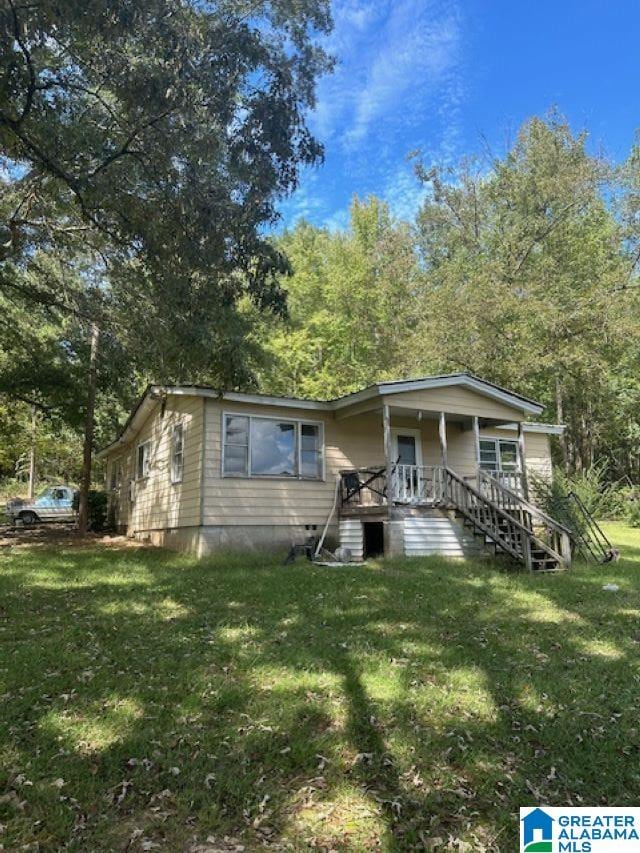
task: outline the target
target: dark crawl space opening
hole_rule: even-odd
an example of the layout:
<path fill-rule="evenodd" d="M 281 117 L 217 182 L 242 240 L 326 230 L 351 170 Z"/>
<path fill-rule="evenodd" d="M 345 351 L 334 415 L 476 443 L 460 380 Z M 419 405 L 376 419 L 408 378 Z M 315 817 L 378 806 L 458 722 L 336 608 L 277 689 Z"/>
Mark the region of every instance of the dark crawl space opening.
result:
<path fill-rule="evenodd" d="M 364 532 L 364 558 L 375 558 L 383 555 L 384 551 L 384 531 L 382 522 L 366 522 L 363 524 Z"/>

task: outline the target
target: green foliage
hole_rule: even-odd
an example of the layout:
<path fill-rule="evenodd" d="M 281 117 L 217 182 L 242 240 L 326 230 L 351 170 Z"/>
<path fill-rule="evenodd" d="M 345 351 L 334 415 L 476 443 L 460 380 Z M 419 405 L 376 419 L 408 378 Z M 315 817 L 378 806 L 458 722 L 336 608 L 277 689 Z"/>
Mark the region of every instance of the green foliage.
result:
<path fill-rule="evenodd" d="M 101 532 L 105 527 L 107 518 L 108 500 L 108 496 L 106 492 L 102 490 L 90 490 L 88 494 L 88 529 L 94 532 Z"/>
<path fill-rule="evenodd" d="M 637 495 L 633 500 L 628 501 L 624 518 L 628 525 L 635 528 L 640 528 L 640 500 Z"/>
<path fill-rule="evenodd" d="M 315 81 L 333 65 L 318 39 L 332 27 L 328 0 L 278 0 L 248 4 L 243 0 L 202 3 L 179 0 L 137 0 L 131 3 L 38 0 L 34 3 L 4 3 L 0 13 L 0 393 L 13 401 L 25 401 L 79 433 L 85 418 L 90 326 L 99 325 L 96 440 L 102 444 L 148 381 L 208 381 L 225 388 L 246 387 L 254 382 L 258 353 L 242 303 L 250 300 L 255 310 L 285 314 L 281 280 L 289 271 L 288 261 L 265 235 L 277 218 L 276 203 L 296 187 L 300 167 L 321 162 L 324 150 L 308 129 L 306 117 L 314 102 Z"/>
<path fill-rule="evenodd" d="M 75 483 L 79 480 L 82 456 L 82 443 L 78 433 L 57 416 L 38 414 L 36 421 L 35 443 L 37 466 L 37 482 L 38 488 L 48 483 Z M 26 496 L 29 471 L 29 457 L 33 434 L 32 407 L 24 403 L 16 403 L 0 395 L 0 489 L 4 492 L 10 491 L 13 495 Z"/>
<path fill-rule="evenodd" d="M 437 170 L 421 174 L 430 194 L 418 218 L 419 240 L 428 276 L 419 335 L 430 343 L 429 365 L 435 358 L 442 369 L 468 369 L 541 400 L 557 421 L 566 423 L 565 463 L 574 470 L 591 466 L 600 447 L 599 424 L 616 404 L 613 374 L 621 358 L 637 351 L 628 345 L 637 335 L 628 316 L 639 306 L 634 293 L 618 298 L 612 293 L 626 270 L 617 222 L 602 193 L 610 174 L 606 164 L 587 153 L 584 135 L 574 137 L 565 121 L 553 114 L 547 120 L 533 119 L 523 126 L 512 150 L 501 160 L 495 160 L 488 171 L 465 164 L 450 177 Z"/>
<path fill-rule="evenodd" d="M 261 376 L 261 385 L 272 392 L 288 395 L 328 398 L 355 390 L 379 379 L 396 375 L 406 356 L 407 333 L 411 323 L 411 312 L 418 281 L 418 263 L 411 231 L 407 224 L 393 220 L 386 204 L 373 197 L 363 201 L 353 200 L 349 229 L 345 233 L 319 229 L 302 222 L 280 239 L 279 246 L 290 259 L 294 273 L 287 286 L 289 316 L 286 322 L 265 324 L 262 339 L 272 362 Z"/>
<path fill-rule="evenodd" d="M 314 103 L 315 79 L 332 66 L 316 37 L 331 29 L 328 0 L 278 0 L 247 5 L 243 0 L 203 3 L 174 0 L 142 0 L 125 6 L 106 0 L 95 0 L 88 15 L 84 0 L 62 3 L 45 1 L 29 4 L 5 4 L 0 11 L 0 153 L 8 164 L 11 204 L 2 226 L 2 252 L 10 261 L 27 263 L 35 245 L 42 248 L 87 247 L 108 252 L 112 279 L 156 299 L 171 293 L 169 308 L 190 314 L 196 322 L 199 308 L 208 302 L 231 306 L 240 290 L 249 293 L 261 307 L 283 307 L 277 276 L 286 269 L 286 261 L 264 236 L 263 226 L 276 220 L 275 202 L 296 187 L 299 166 L 320 161 L 323 149 L 307 128 L 306 112 Z"/>
<path fill-rule="evenodd" d="M 568 426 L 556 449 L 557 460 L 569 472 L 585 471 L 602 459 L 609 479 L 640 480 L 640 326 L 640 288 L 635 264 L 640 255 L 640 148 L 634 148 L 626 169 L 615 172 L 606 161 L 589 153 L 585 134 L 575 135 L 561 117 L 553 113 L 524 123 L 511 150 L 489 161 L 465 159 L 458 167 L 417 168 L 427 194 L 413 229 L 391 218 L 385 204 L 374 198 L 352 204 L 350 227 L 344 232 L 332 232 L 303 223 L 283 236 L 279 245 L 289 256 L 295 273 L 287 285 L 290 316 L 288 323 L 262 323 L 261 335 L 271 361 L 259 376 L 263 387 L 282 394 L 327 397 L 385 378 L 467 370 L 539 400 L 545 405 L 544 419 Z"/>

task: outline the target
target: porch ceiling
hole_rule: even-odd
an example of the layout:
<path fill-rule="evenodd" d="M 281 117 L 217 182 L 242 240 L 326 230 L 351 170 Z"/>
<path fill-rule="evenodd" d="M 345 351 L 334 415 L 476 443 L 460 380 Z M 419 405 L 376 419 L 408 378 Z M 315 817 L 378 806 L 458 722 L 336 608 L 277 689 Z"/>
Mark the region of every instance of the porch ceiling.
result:
<path fill-rule="evenodd" d="M 400 406 L 389 405 L 389 410 L 392 427 L 394 419 L 415 420 L 417 424 L 421 421 L 439 421 L 441 411 L 432 409 L 416 409 Z M 340 413 L 339 419 L 344 419 L 362 414 L 378 412 L 382 419 L 383 403 L 382 399 L 375 401 L 370 401 L 368 405 L 363 405 L 356 407 L 352 410 L 347 409 Z M 473 429 L 473 415 L 451 412 L 445 412 L 446 423 L 456 423 L 461 425 L 463 429 Z M 479 427 L 481 428 L 514 424 L 514 415 L 509 417 L 495 418 L 479 417 Z"/>
<path fill-rule="evenodd" d="M 411 419 L 415 419 L 418 423 L 422 420 L 431 420 L 438 421 L 440 417 L 440 411 L 418 409 L 414 410 L 401 407 L 390 406 L 389 409 L 392 422 L 394 418 Z M 461 425 L 465 429 L 473 429 L 474 417 L 466 414 L 446 412 L 445 417 L 447 423 L 456 423 Z M 508 419 L 502 418 L 502 419 L 479 417 L 479 424 L 480 428 L 494 426 L 498 426 L 514 422 L 513 416 Z"/>

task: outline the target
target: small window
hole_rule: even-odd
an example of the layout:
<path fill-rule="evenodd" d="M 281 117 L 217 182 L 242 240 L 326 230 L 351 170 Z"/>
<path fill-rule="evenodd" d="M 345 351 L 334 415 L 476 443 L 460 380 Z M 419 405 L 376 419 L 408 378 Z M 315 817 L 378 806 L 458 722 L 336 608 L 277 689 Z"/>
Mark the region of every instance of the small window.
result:
<path fill-rule="evenodd" d="M 498 459 L 496 447 L 496 442 L 492 439 L 481 439 L 479 443 L 480 459 L 480 467 L 485 470 L 492 471 L 498 470 Z"/>
<path fill-rule="evenodd" d="M 136 473 L 137 479 L 141 479 L 147 477 L 149 473 L 150 461 L 150 456 L 151 442 L 147 441 L 139 445 L 137 449 L 137 456 Z"/>
<path fill-rule="evenodd" d="M 111 469 L 110 490 L 114 492 L 119 490 L 120 486 L 121 478 L 121 465 L 120 460 L 117 460 L 112 463 Z"/>
<path fill-rule="evenodd" d="M 183 474 L 184 442 L 183 423 L 178 423 L 173 426 L 171 445 L 171 484 L 177 484 L 182 482 Z"/>
<path fill-rule="evenodd" d="M 484 439 L 480 439 L 479 444 L 480 467 L 485 470 L 495 472 L 499 471 L 510 472 L 515 472 L 519 471 L 519 460 L 518 443 L 512 440 Z"/>
<path fill-rule="evenodd" d="M 307 479 L 321 479 L 323 466 L 321 441 L 319 424 L 301 424 L 301 438 L 300 471 L 301 477 Z"/>
<path fill-rule="evenodd" d="M 500 460 L 500 470 L 507 472 L 516 472 L 518 469 L 518 447 L 517 442 L 511 441 L 499 440 Z"/>

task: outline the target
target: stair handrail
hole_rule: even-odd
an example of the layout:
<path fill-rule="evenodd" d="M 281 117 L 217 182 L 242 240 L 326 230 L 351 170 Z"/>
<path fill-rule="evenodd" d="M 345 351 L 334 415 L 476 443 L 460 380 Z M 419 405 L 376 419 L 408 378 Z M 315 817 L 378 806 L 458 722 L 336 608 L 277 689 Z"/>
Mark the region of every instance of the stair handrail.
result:
<path fill-rule="evenodd" d="M 531 513 L 539 517 L 551 527 L 555 528 L 559 532 L 566 534 L 571 538 L 574 536 L 573 531 L 547 514 L 536 505 L 532 503 L 504 485 L 485 470 L 479 468 L 479 477 L 488 480 L 499 489 L 507 494 Z"/>
<path fill-rule="evenodd" d="M 463 506 L 455 498 L 452 491 L 447 489 L 449 500 L 462 512 L 505 550 L 517 559 L 522 560 L 531 571 L 531 546 L 535 545 L 538 549 L 547 553 L 560 564 L 567 564 L 566 558 L 537 536 L 528 528 L 494 502 L 489 499 L 447 466 L 443 466 L 446 475 L 460 486 L 464 491 L 474 496 L 480 503 L 488 506 L 492 512 L 503 518 L 509 526 L 514 527 L 520 534 L 522 541 L 522 554 L 506 539 L 495 525 L 490 526 L 476 518 Z"/>
<path fill-rule="evenodd" d="M 565 505 L 572 502 L 578 509 L 586 523 L 586 532 L 578 527 L 574 533 L 581 545 L 585 545 L 592 557 L 598 562 L 607 562 L 618 559 L 619 551 L 615 548 L 602 529 L 577 493 L 571 491 L 564 498 Z M 600 552 L 600 559 L 594 551 L 592 545 Z"/>
<path fill-rule="evenodd" d="M 478 470 L 478 483 L 486 482 L 494 492 L 503 497 L 507 497 L 514 506 L 511 510 L 506 508 L 505 512 L 514 512 L 516 507 L 521 514 L 528 514 L 532 530 L 533 528 L 533 517 L 540 521 L 553 541 L 553 545 L 544 543 L 556 553 L 561 555 L 561 562 L 568 567 L 571 563 L 571 552 L 575 537 L 572 531 L 551 517 L 538 507 L 516 493 L 507 487 L 503 486 L 501 482 L 482 469 Z"/>

